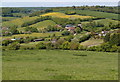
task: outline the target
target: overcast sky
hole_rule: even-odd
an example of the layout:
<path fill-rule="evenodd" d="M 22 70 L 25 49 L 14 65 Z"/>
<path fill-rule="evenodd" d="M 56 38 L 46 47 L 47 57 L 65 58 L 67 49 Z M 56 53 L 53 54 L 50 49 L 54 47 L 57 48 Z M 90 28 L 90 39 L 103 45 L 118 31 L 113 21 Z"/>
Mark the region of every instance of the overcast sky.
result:
<path fill-rule="evenodd" d="M 119 2 L 119 0 L 0 0 L 3 2 Z"/>
<path fill-rule="evenodd" d="M 105 6 L 103 5 L 108 6 L 118 6 L 118 4 L 119 0 L 0 0 L 2 3 L 0 3 L 0 7 L 60 7 L 71 6 L 75 5 L 76 6 L 81 6 L 85 5 L 94 6 L 92 5 L 96 6 L 94 5 L 99 5 L 103 6 L 101 5 Z"/>

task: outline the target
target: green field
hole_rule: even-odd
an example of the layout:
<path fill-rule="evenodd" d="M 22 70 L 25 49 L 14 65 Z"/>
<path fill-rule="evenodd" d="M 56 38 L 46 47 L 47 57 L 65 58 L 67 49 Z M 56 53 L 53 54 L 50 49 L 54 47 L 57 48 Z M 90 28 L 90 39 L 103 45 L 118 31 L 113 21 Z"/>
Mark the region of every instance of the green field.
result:
<path fill-rule="evenodd" d="M 30 25 L 30 27 L 34 27 L 40 29 L 46 28 L 50 25 L 52 25 L 52 26 L 57 24 L 51 20 L 46 20 L 41 22 L 35 23 L 37 24 Z"/>
<path fill-rule="evenodd" d="M 22 51 L 18 50 L 19 51 L 3 51 L 3 80 L 117 80 L 118 78 L 118 54 L 116 53 L 98 52 L 82 51 L 59 50 L 26 50 Z M 86 56 L 78 56 L 80 55 L 88 55 Z M 79 54 L 77 55 L 72 55 L 74 54 Z"/>
<path fill-rule="evenodd" d="M 101 18 L 105 18 L 116 19 L 118 20 L 118 14 L 109 13 L 96 11 L 84 10 L 76 10 L 77 14 L 85 15 L 89 16 L 93 16 Z"/>
<path fill-rule="evenodd" d="M 9 38 L 7 39 L 11 38 L 9 39 L 16 37 L 14 38 L 27 37 L 39 37 L 37 38 L 44 37 L 48 37 L 53 35 L 54 34 L 57 36 L 61 36 L 61 32 L 50 32 L 46 33 L 37 33 L 25 34 L 18 34 L 10 36 L 4 37 L 2 38 L 4 39 Z"/>
<path fill-rule="evenodd" d="M 99 45 L 103 43 L 103 39 L 90 39 L 81 43 L 80 44 L 84 46 L 94 46 Z"/>
<path fill-rule="evenodd" d="M 98 23 L 103 24 L 106 26 L 108 26 L 110 22 L 114 24 L 118 24 L 119 21 L 110 19 L 101 19 L 97 20 L 93 20 L 93 21 Z M 82 22 L 82 24 L 90 23 L 87 21 L 86 22 Z"/>
<path fill-rule="evenodd" d="M 3 21 L 2 26 L 10 27 L 11 26 L 17 25 L 15 26 L 21 27 L 22 24 L 26 22 L 33 21 L 38 18 L 40 18 L 36 16 L 34 17 L 30 17 L 26 16 L 26 17 L 19 18 L 9 21 L 4 22 Z"/>

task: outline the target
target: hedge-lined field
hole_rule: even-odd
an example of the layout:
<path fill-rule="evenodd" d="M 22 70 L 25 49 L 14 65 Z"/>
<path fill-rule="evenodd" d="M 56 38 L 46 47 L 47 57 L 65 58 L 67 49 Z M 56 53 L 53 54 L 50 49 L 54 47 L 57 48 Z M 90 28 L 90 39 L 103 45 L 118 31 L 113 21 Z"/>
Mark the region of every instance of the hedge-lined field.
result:
<path fill-rule="evenodd" d="M 13 38 L 16 37 L 14 38 L 27 37 L 39 37 L 37 38 L 42 37 L 48 37 L 53 35 L 54 34 L 57 36 L 61 36 L 61 32 L 49 32 L 47 33 L 37 33 L 25 34 L 18 34 L 6 37 L 3 37 L 3 39 L 6 38 Z"/>
<path fill-rule="evenodd" d="M 93 46 L 97 45 L 97 46 L 103 43 L 103 39 L 90 39 L 81 43 L 80 44 L 84 46 Z"/>
<path fill-rule="evenodd" d="M 10 27 L 15 25 L 19 27 L 21 27 L 22 24 L 26 22 L 33 21 L 38 18 L 40 17 L 30 17 L 26 16 L 26 17 L 14 19 L 15 20 L 7 21 L 2 23 L 2 26 Z"/>
<path fill-rule="evenodd" d="M 116 19 L 118 20 L 118 14 L 109 13 L 103 12 L 94 11 L 86 10 L 76 10 L 77 14 L 80 14 L 89 16 L 93 16 L 101 18 L 105 18 Z"/>
<path fill-rule="evenodd" d="M 46 28 L 50 25 L 54 26 L 55 25 L 57 24 L 51 20 L 46 20 L 41 22 L 35 23 L 37 24 L 30 25 L 30 27 L 34 27 L 39 29 Z"/>
<path fill-rule="evenodd" d="M 101 19 L 97 20 L 92 20 L 95 22 L 103 24 L 106 26 L 107 26 L 111 23 L 110 22 L 113 24 L 118 24 L 119 21 L 110 19 Z M 87 21 L 86 22 L 82 22 L 82 24 L 90 23 Z"/>
<path fill-rule="evenodd" d="M 3 70 L 2 77 L 3 75 L 3 80 L 117 80 L 118 78 L 118 54 L 116 53 L 98 52 L 83 51 L 57 50 L 25 50 L 21 51 L 19 50 L 17 51 L 3 51 Z"/>

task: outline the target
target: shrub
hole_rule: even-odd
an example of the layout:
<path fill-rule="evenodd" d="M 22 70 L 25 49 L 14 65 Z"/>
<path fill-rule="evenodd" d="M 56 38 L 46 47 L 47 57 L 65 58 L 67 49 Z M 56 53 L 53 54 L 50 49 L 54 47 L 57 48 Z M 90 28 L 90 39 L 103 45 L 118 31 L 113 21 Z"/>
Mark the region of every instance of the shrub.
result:
<path fill-rule="evenodd" d="M 49 42 L 44 45 L 46 45 L 46 49 L 54 49 L 54 45 L 50 42 Z"/>
<path fill-rule="evenodd" d="M 14 42 L 10 44 L 6 47 L 10 50 L 16 50 L 20 49 L 20 44 L 18 42 Z"/>
<path fill-rule="evenodd" d="M 79 44 L 80 43 L 72 42 L 70 44 L 70 49 L 73 50 L 78 50 Z"/>
<path fill-rule="evenodd" d="M 61 46 L 61 48 L 65 50 L 69 50 L 70 48 L 70 43 L 67 41 L 65 41 Z"/>
<path fill-rule="evenodd" d="M 62 33 L 63 36 L 70 35 L 70 32 L 66 30 L 65 29 Z"/>
<path fill-rule="evenodd" d="M 86 46 L 80 45 L 78 47 L 79 50 L 86 50 L 88 48 Z"/>
<path fill-rule="evenodd" d="M 3 40 L 2 42 L 2 46 L 6 46 L 14 41 L 8 40 Z"/>
<path fill-rule="evenodd" d="M 79 41 L 80 43 L 89 39 L 90 37 L 90 35 L 85 35 L 79 39 Z"/>
<path fill-rule="evenodd" d="M 36 47 L 38 49 L 46 49 L 46 45 L 43 43 L 41 42 L 37 44 Z"/>
<path fill-rule="evenodd" d="M 34 47 L 24 46 L 20 46 L 20 49 L 23 50 L 32 50 L 36 48 Z"/>

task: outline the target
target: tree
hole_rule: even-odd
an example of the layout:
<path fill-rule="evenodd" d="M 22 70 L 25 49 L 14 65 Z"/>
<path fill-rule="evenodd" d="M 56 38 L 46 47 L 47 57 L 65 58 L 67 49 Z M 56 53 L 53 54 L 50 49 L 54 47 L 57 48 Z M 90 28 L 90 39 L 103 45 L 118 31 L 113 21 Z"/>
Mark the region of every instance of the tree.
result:
<path fill-rule="evenodd" d="M 39 32 L 37 28 L 31 27 L 27 27 L 26 26 L 25 31 L 35 32 Z"/>
<path fill-rule="evenodd" d="M 46 49 L 46 47 L 44 43 L 41 42 L 37 44 L 36 47 L 38 49 Z"/>
<path fill-rule="evenodd" d="M 73 50 L 77 50 L 79 46 L 79 43 L 73 42 L 71 42 L 70 45 L 70 49 Z"/>
<path fill-rule="evenodd" d="M 2 46 L 6 46 L 10 44 L 11 43 L 13 42 L 10 40 L 3 40 L 2 42 Z"/>
<path fill-rule="evenodd" d="M 71 33 L 69 31 L 65 30 L 62 32 L 63 37 L 64 36 L 69 35 Z"/>
<path fill-rule="evenodd" d="M 10 28 L 10 32 L 13 34 L 18 34 L 20 32 L 18 31 L 16 26 L 14 26 Z"/>
<path fill-rule="evenodd" d="M 78 26 L 75 30 L 76 33 L 80 33 L 81 31 L 81 30 Z"/>
<path fill-rule="evenodd" d="M 10 50 L 16 50 L 20 49 L 20 44 L 18 42 L 14 42 L 10 44 L 10 46 L 9 44 L 7 48 Z"/>
<path fill-rule="evenodd" d="M 109 41 L 111 45 L 114 45 L 115 44 L 119 46 L 120 44 L 120 33 L 113 33 L 112 35 L 111 33 L 110 40 L 111 41 Z"/>
<path fill-rule="evenodd" d="M 106 36 L 104 38 L 104 42 L 109 42 L 110 40 L 110 33 L 106 34 Z"/>
<path fill-rule="evenodd" d="M 69 50 L 70 48 L 70 43 L 67 41 L 65 41 L 61 46 L 61 48 L 65 50 Z"/>
<path fill-rule="evenodd" d="M 54 45 L 50 42 L 49 42 L 44 45 L 46 45 L 46 49 L 53 49 L 54 47 Z"/>

